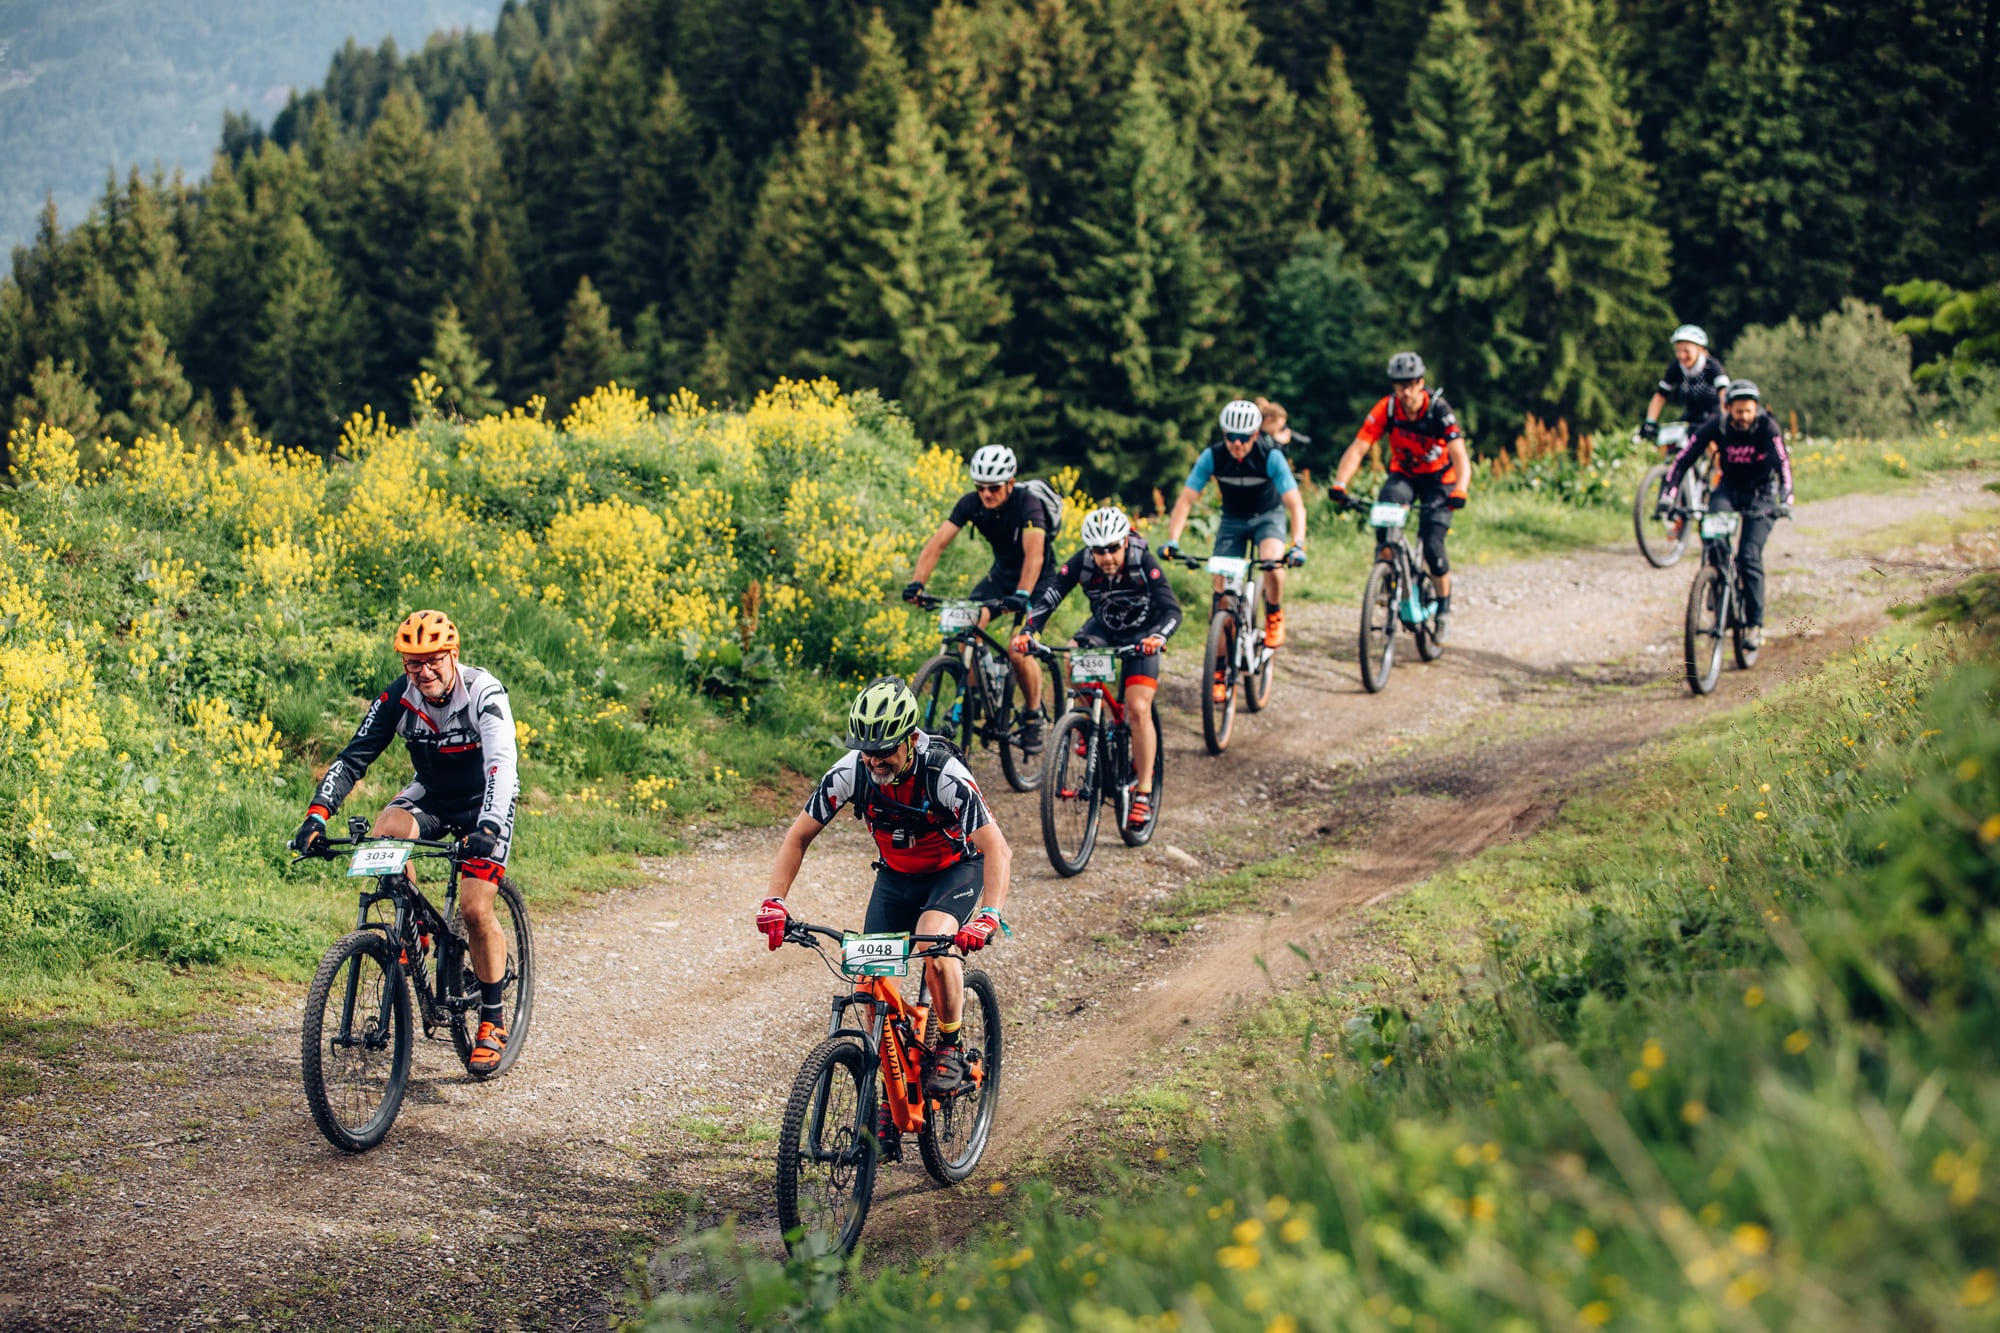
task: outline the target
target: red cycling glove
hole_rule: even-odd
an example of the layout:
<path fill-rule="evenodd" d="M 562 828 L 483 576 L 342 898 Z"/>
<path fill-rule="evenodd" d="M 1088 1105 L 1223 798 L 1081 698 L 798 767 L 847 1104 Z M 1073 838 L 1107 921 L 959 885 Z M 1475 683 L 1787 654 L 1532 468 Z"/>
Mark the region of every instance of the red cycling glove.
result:
<path fill-rule="evenodd" d="M 989 908 L 979 911 L 955 936 L 954 943 L 965 952 L 970 953 L 983 948 L 995 932 L 1004 928 L 999 913 Z"/>
<path fill-rule="evenodd" d="M 756 915 L 756 927 L 767 936 L 769 949 L 775 951 L 783 945 L 789 918 L 784 899 L 777 897 L 767 897 L 760 906 Z"/>
<path fill-rule="evenodd" d="M 1149 655 L 1156 655 L 1163 652 L 1166 639 L 1158 635 L 1150 635 L 1143 639 L 1139 646 L 1142 653 Z"/>

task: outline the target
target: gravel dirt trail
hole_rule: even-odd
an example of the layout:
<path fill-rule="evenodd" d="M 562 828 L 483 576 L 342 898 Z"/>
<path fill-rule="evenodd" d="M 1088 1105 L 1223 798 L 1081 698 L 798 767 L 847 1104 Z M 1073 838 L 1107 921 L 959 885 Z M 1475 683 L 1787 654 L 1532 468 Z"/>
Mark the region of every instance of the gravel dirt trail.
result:
<path fill-rule="evenodd" d="M 771 954 L 749 925 L 780 830 L 692 833 L 690 854 L 647 864 L 633 886 L 536 923 L 540 974 L 532 1040 L 515 1072 L 492 1086 L 467 1081 L 447 1043 L 419 1045 L 417 1073 L 395 1130 L 373 1154 L 347 1158 L 317 1136 L 298 1092 L 298 997 L 226 1016 L 193 1033 L 90 1030 L 39 1062 L 40 1092 L 4 1102 L 0 1131 L 0 1328 L 601 1328 L 620 1306 L 630 1256 L 726 1214 L 775 1251 L 769 1187 L 776 1124 L 797 1063 L 823 1032 L 834 981 L 804 949 Z M 995 1145 L 974 1183 L 1006 1180 L 1060 1154 L 1119 1091 L 1154 1081 L 1180 1035 L 1297 978 L 1296 943 L 1337 972 L 1361 909 L 1484 847 L 1523 836 L 1546 820 L 1578 778 L 1604 759 L 1739 703 L 1868 631 L 1929 567 L 1987 561 L 2000 503 L 1971 473 L 1908 491 L 1806 504 L 1769 544 L 1773 639 L 1756 671 L 1727 673 L 1715 697 L 1692 700 L 1680 680 L 1680 618 L 1694 563 L 1652 571 L 1629 544 L 1511 565 L 1459 565 L 1454 638 L 1438 664 L 1400 661 L 1384 695 L 1363 695 L 1355 666 L 1353 602 L 1296 601 L 1270 712 L 1241 718 L 1228 755 L 1204 755 L 1191 679 L 1200 636 L 1184 631 L 1161 694 L 1169 757 L 1166 806 L 1155 845 L 1132 851 L 1111 838 L 1082 877 L 1057 879 L 1042 856 L 1036 799 L 1007 792 L 989 756 L 973 764 L 1016 851 L 1011 938 L 986 955 L 1007 1013 L 1008 1069 Z M 867 1239 L 890 1259 L 954 1240 L 998 1203 L 977 1188 L 935 1189 L 912 1154 L 881 1177 Z M 1189 882 L 1289 853 L 1314 860 L 1258 910 L 1208 917 L 1174 938 L 1137 930 L 1137 923 Z M 791 901 L 800 916 L 834 925 L 860 922 L 874 849 L 844 815 L 815 845 Z M 1926 518 L 1976 530 L 1957 555 L 1899 551 Z"/>

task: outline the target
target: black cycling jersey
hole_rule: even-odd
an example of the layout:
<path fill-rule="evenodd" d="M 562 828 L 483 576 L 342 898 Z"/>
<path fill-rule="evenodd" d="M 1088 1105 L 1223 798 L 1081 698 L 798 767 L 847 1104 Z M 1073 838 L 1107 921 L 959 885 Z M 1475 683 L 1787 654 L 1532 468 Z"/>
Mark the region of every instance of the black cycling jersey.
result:
<path fill-rule="evenodd" d="M 1681 478 L 1711 444 L 1719 447 L 1722 485 L 1741 491 L 1763 488 L 1776 479 L 1782 503 L 1793 502 L 1793 484 L 1789 457 L 1778 422 L 1770 412 L 1762 409 L 1748 430 L 1738 430 L 1727 416 L 1719 413 L 1695 430 L 1674 460 L 1667 485 L 1668 492 L 1679 485 Z"/>
<path fill-rule="evenodd" d="M 1122 637 L 1128 646 L 1150 635 L 1170 636 L 1181 623 L 1182 611 L 1157 560 L 1152 555 L 1143 537 L 1130 537 L 1123 566 L 1111 575 L 1104 574 L 1087 548 L 1081 548 L 1058 568 L 1056 579 L 1037 600 L 1025 627 L 1028 632 L 1039 632 L 1069 592 L 1080 585 L 1089 601 L 1092 617 L 1109 633 Z"/>
<path fill-rule="evenodd" d="M 1052 525 L 1045 506 L 1028 487 L 1017 482 L 1006 501 L 990 510 L 982 504 L 976 492 L 968 492 L 955 504 L 946 521 L 957 527 L 973 526 L 994 549 L 994 569 L 1017 575 L 1024 567 L 1025 557 L 1022 536 L 1031 529 L 1045 533 L 1045 543 L 1053 541 Z M 1054 551 L 1045 544 L 1044 571 Z"/>
<path fill-rule="evenodd" d="M 1692 371 L 1685 370 L 1677 359 L 1671 360 L 1657 385 L 1657 391 L 1669 400 L 1682 404 L 1685 421 L 1699 423 L 1716 414 L 1721 406 L 1720 396 L 1727 387 L 1729 379 L 1721 362 L 1711 354 L 1705 353 Z"/>

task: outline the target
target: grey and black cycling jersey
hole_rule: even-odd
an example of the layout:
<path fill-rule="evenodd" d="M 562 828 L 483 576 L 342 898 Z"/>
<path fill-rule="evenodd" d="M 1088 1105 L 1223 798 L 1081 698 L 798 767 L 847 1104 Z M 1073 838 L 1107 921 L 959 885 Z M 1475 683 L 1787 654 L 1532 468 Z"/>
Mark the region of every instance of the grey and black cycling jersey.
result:
<path fill-rule="evenodd" d="M 504 829 L 509 825 L 518 790 L 516 734 L 506 690 L 489 672 L 461 663 L 455 687 L 446 699 L 434 704 L 424 698 L 413 680 L 401 675 L 376 695 L 350 743 L 328 767 L 311 804 L 330 818 L 396 736 L 404 738 L 418 784 L 428 801 L 442 808 L 479 806 L 479 820 Z"/>

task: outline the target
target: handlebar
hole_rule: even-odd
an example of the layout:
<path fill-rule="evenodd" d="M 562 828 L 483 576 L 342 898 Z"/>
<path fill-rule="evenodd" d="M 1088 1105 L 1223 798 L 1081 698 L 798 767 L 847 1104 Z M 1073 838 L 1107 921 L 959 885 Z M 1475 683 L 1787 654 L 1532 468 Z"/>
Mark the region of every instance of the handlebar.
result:
<path fill-rule="evenodd" d="M 924 592 L 907 603 L 923 610 L 930 611 L 939 609 L 950 602 L 958 600 L 972 601 L 975 599 L 957 599 L 945 598 Z M 975 604 L 996 615 L 1011 613 L 1004 600 L 977 600 Z M 1017 624 L 1028 614 L 1025 610 L 1011 611 Z"/>
<path fill-rule="evenodd" d="M 427 839 L 389 839 L 364 835 L 345 837 L 325 837 L 323 850 L 295 854 L 289 864 L 294 865 L 310 860 L 330 860 L 340 854 L 349 854 L 367 843 L 394 842 L 428 850 L 412 854 L 441 859 L 455 857 L 461 844 Z"/>
<path fill-rule="evenodd" d="M 785 939 L 789 942 L 817 948 L 811 937 L 818 934 L 838 943 L 854 933 L 795 920 L 788 920 Z M 912 956 L 925 957 L 941 955 L 954 944 L 956 936 L 951 934 L 935 935 L 911 933 L 912 943 L 925 943 L 932 947 L 913 951 Z"/>
<path fill-rule="evenodd" d="M 1284 569 L 1289 567 L 1283 558 L 1274 560 L 1254 559 L 1249 562 L 1249 567 L 1262 571 Z M 1210 557 L 1182 556 L 1171 557 L 1174 561 L 1192 569 L 1200 570 L 1205 568 Z"/>

